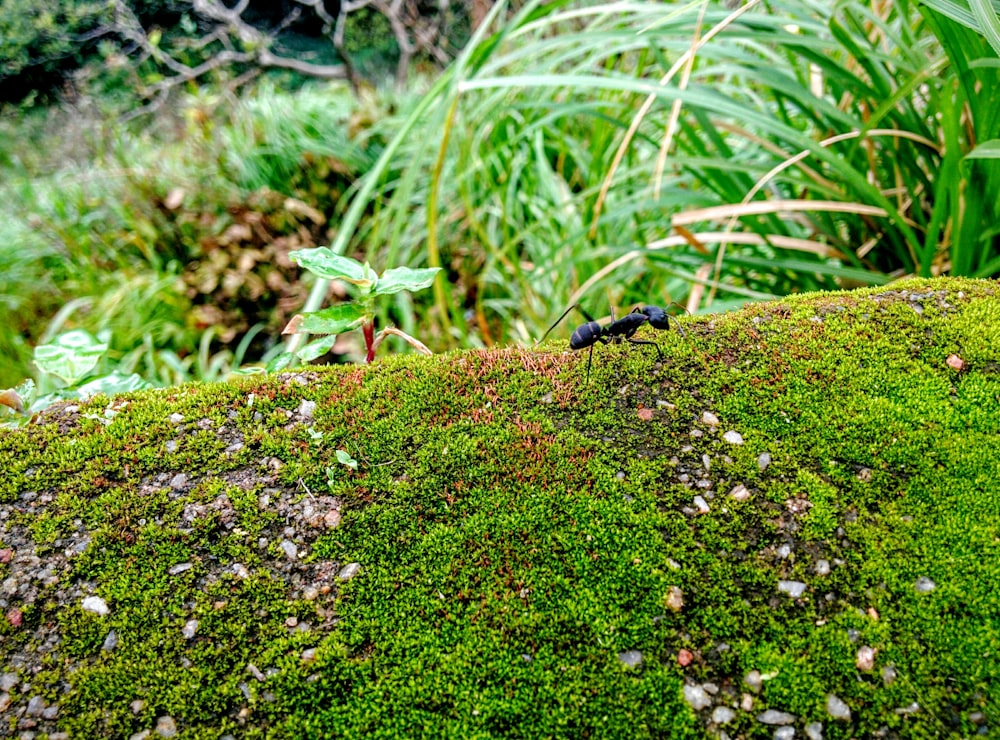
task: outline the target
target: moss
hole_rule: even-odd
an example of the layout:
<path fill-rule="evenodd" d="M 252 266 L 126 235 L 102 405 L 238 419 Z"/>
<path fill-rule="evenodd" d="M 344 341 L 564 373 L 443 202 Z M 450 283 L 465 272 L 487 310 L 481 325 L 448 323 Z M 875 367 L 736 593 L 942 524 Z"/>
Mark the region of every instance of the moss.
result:
<path fill-rule="evenodd" d="M 596 346 L 589 385 L 584 378 L 585 357 L 553 344 L 536 351 L 512 349 L 391 358 L 373 367 L 314 369 L 214 386 L 190 386 L 53 409 L 24 430 L 0 433 L 0 456 L 12 461 L 0 475 L 0 547 L 15 551 L 0 573 L 16 583 L 4 609 L 20 611 L 21 624 L 0 620 L 4 644 L 0 673 L 15 665 L 38 666 L 33 686 L 62 709 L 43 731 L 116 737 L 152 729 L 163 714 L 175 718 L 180 737 L 487 736 L 699 737 L 714 730 L 710 708 L 695 713 L 682 697 L 685 684 L 715 685 L 714 706 L 737 707 L 729 735 L 770 737 L 756 716 L 769 707 L 796 714 L 796 727 L 822 721 L 825 737 L 971 735 L 1000 726 L 997 596 L 1000 469 L 995 284 L 983 281 L 910 281 L 878 290 L 796 297 L 727 315 L 683 321 L 686 332 L 655 335 L 664 357 L 626 345 Z M 848 703 L 851 721 L 834 720 L 825 712 L 828 693 Z M 80 599 L 99 594 L 111 608 L 104 618 L 81 611 Z M 856 666 L 863 645 L 876 651 L 872 671 Z M 758 693 L 743 681 L 750 670 L 766 677 Z M 29 576 L 44 562 L 53 567 L 49 582 Z M 350 581 L 336 576 L 348 562 L 362 567 Z M 798 598 L 781 589 L 788 580 L 805 584 Z M 337 449 L 358 460 L 356 470 L 337 462 Z M 104 650 L 110 629 L 119 643 Z"/>

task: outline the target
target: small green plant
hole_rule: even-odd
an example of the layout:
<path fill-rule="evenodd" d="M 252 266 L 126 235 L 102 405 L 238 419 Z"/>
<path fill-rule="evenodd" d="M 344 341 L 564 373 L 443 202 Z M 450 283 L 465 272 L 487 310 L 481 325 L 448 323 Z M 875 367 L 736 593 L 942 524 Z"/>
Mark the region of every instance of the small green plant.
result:
<path fill-rule="evenodd" d="M 399 336 L 423 354 L 431 354 L 430 350 L 419 341 L 395 327 L 387 326 L 376 334 L 374 327 L 376 297 L 407 291 L 412 292 L 430 287 L 441 267 L 413 269 L 402 267 L 388 269 L 381 275 L 377 275 L 368 264 L 338 254 L 325 247 L 289 252 L 291 259 L 322 279 L 342 281 L 348 285 L 354 300 L 332 306 L 318 311 L 299 314 L 293 317 L 284 330 L 283 334 L 318 334 L 329 335 L 298 350 L 290 349 L 290 353 L 302 359 L 313 359 L 319 349 L 328 350 L 338 334 L 361 328 L 367 348 L 366 362 L 372 362 L 378 347 L 387 335 Z"/>
<path fill-rule="evenodd" d="M 38 384 L 29 379 L 15 388 L 0 392 L 0 403 L 20 414 L 41 410 L 60 400 L 88 397 L 99 394 L 112 394 L 153 387 L 135 373 L 127 375 L 117 371 L 101 372 L 99 365 L 109 346 L 109 337 L 96 338 L 87 331 L 77 329 L 60 334 L 51 341 L 34 348 L 34 362 L 39 371 Z"/>

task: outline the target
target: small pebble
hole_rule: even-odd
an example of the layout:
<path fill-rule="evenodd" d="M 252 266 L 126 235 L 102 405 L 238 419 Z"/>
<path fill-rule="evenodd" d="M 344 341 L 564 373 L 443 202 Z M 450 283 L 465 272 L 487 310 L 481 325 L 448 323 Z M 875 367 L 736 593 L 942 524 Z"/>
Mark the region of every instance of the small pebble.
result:
<path fill-rule="evenodd" d="M 773 735 L 774 740 L 792 740 L 795 736 L 796 732 L 794 726 L 781 726 L 776 729 Z"/>
<path fill-rule="evenodd" d="M 815 571 L 817 575 L 824 576 L 829 574 L 831 569 L 829 561 L 825 559 L 821 559 L 816 561 L 815 567 Z"/>
<path fill-rule="evenodd" d="M 758 458 L 757 462 L 759 470 L 763 471 L 771 464 L 772 458 L 769 452 L 763 452 Z"/>
<path fill-rule="evenodd" d="M 701 422 L 709 426 L 719 426 L 720 421 L 716 415 L 708 411 L 704 411 L 701 418 Z"/>
<path fill-rule="evenodd" d="M 695 506 L 700 514 L 706 514 L 710 512 L 710 508 L 704 497 L 700 496 L 694 496 L 693 502 Z"/>
<path fill-rule="evenodd" d="M 738 445 L 742 445 L 744 441 L 741 434 L 735 431 L 730 430 L 723 435 L 723 439 L 727 442 L 731 444 Z"/>
<path fill-rule="evenodd" d="M 915 582 L 915 588 L 918 593 L 931 593 L 936 587 L 935 582 L 929 578 L 921 575 Z"/>
<path fill-rule="evenodd" d="M 146 701 L 139 699 L 133 701 L 128 705 L 135 716 L 142 712 L 146 705 Z"/>
<path fill-rule="evenodd" d="M 361 568 L 360 563 L 352 562 L 343 567 L 337 574 L 337 578 L 343 581 L 347 581 L 356 576 L 360 572 Z"/>
<path fill-rule="evenodd" d="M 894 665 L 890 664 L 883 667 L 880 673 L 883 681 L 886 686 L 891 685 L 897 679 L 897 672 Z"/>
<path fill-rule="evenodd" d="M 177 734 L 177 729 L 175 720 L 170 716 L 162 716 L 157 719 L 156 733 L 162 737 L 168 738 L 173 737 Z"/>
<path fill-rule="evenodd" d="M 13 672 L 7 672 L 9 673 L 0 674 L 0 691 L 6 692 L 15 687 L 19 682 L 18 674 Z"/>
<path fill-rule="evenodd" d="M 828 694 L 826 700 L 826 709 L 829 715 L 836 719 L 847 720 L 851 720 L 851 713 L 850 709 L 846 703 L 834 694 Z"/>
<path fill-rule="evenodd" d="M 169 421 L 174 425 L 182 423 L 184 419 L 183 415 L 179 413 L 174 413 L 169 416 Z"/>
<path fill-rule="evenodd" d="M 25 711 L 28 716 L 41 716 L 46 706 L 43 698 L 36 695 L 29 700 L 27 707 Z"/>
<path fill-rule="evenodd" d="M 232 567 L 233 572 L 238 578 L 243 579 L 249 578 L 250 574 L 247 568 L 241 563 L 235 563 Z"/>
<path fill-rule="evenodd" d="M 635 650 L 628 650 L 618 654 L 618 659 L 627 666 L 631 668 L 635 668 L 642 664 L 643 657 L 641 651 Z"/>
<path fill-rule="evenodd" d="M 298 414 L 305 419 L 311 420 L 313 417 L 317 402 L 309 400 L 303 400 L 298 407 Z"/>
<path fill-rule="evenodd" d="M 744 683 L 755 693 L 759 693 L 763 685 L 763 679 L 761 673 L 755 669 L 747 673 L 744 677 Z"/>
<path fill-rule="evenodd" d="M 805 583 L 797 581 L 779 580 L 778 585 L 778 590 L 788 595 L 792 598 L 799 598 L 805 593 L 807 586 Z"/>
<path fill-rule="evenodd" d="M 685 701 L 696 711 L 706 709 L 711 706 L 712 702 L 710 697 L 700 685 L 685 684 L 683 691 Z"/>
<path fill-rule="evenodd" d="M 196 619 L 192 619 L 187 621 L 181 631 L 184 637 L 189 640 L 194 638 L 197 632 L 199 625 L 199 621 Z"/>
<path fill-rule="evenodd" d="M 189 562 L 183 562 L 185 563 L 180 563 L 173 566 L 168 570 L 168 574 L 172 576 L 177 575 L 190 569 L 193 567 L 193 563 Z"/>
<path fill-rule="evenodd" d="M 676 586 L 670 586 L 665 600 L 665 604 L 670 611 L 679 612 L 683 607 L 684 602 L 682 590 Z"/>
<path fill-rule="evenodd" d="M 336 509 L 331 509 L 324 517 L 324 522 L 326 527 L 332 529 L 338 527 L 341 521 L 341 512 Z"/>
<path fill-rule="evenodd" d="M 12 702 L 11 695 L 5 692 L 0 694 L 0 714 L 5 713 L 10 706 Z"/>
<path fill-rule="evenodd" d="M 735 500 L 742 501 L 749 499 L 751 494 L 744 484 L 739 484 L 730 491 L 728 495 Z"/>
<path fill-rule="evenodd" d="M 772 709 L 768 709 L 757 717 L 758 721 L 764 724 L 773 725 L 789 725 L 795 722 L 796 716 L 789 713 Z"/>
<path fill-rule="evenodd" d="M 112 651 L 117 647 L 119 640 L 116 632 L 112 628 L 107 634 L 101 648 L 104 651 Z"/>
<path fill-rule="evenodd" d="M 736 712 L 728 707 L 722 706 L 718 706 L 713 710 L 712 717 L 712 722 L 719 725 L 726 724 L 732 721 L 736 716 Z"/>
<path fill-rule="evenodd" d="M 873 670 L 877 650 L 869 646 L 863 646 L 858 649 L 856 656 L 856 667 L 862 671 L 869 671 Z"/>
<path fill-rule="evenodd" d="M 287 538 L 280 543 L 280 548 L 289 560 L 294 560 L 298 553 L 296 545 Z"/>
<path fill-rule="evenodd" d="M 183 473 L 179 473 L 173 476 L 169 484 L 172 489 L 177 490 L 184 488 L 188 481 L 188 476 Z"/>
<path fill-rule="evenodd" d="M 810 740 L 823 740 L 823 724 L 819 722 L 814 722 L 806 725 L 805 730 L 806 737 Z"/>
<path fill-rule="evenodd" d="M 107 615 L 110 611 L 106 602 L 101 598 L 96 596 L 92 596 L 84 599 L 81 604 L 81 608 L 85 611 L 91 612 L 103 616 Z"/>

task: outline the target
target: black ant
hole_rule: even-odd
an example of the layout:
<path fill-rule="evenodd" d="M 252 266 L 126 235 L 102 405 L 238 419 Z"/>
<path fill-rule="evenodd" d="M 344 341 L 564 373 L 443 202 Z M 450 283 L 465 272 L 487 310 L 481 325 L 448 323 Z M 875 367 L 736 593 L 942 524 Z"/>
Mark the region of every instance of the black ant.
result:
<path fill-rule="evenodd" d="M 611 308 L 611 322 L 603 326 L 577 304 L 572 304 L 546 332 L 539 342 L 543 341 L 548 335 L 574 308 L 579 310 L 587 320 L 586 324 L 579 326 L 573 333 L 570 340 L 570 347 L 573 351 L 589 348 L 586 376 L 588 384 L 594 344 L 599 342 L 605 344 L 617 344 L 626 341 L 632 344 L 652 346 L 657 350 L 658 358 L 662 360 L 662 351 L 656 342 L 632 338 L 638 329 L 647 322 L 657 330 L 668 330 L 670 326 L 669 321 L 672 317 L 662 308 L 655 306 L 636 307 L 628 314 L 616 320 Z M 683 332 L 678 321 L 678 330 Z"/>

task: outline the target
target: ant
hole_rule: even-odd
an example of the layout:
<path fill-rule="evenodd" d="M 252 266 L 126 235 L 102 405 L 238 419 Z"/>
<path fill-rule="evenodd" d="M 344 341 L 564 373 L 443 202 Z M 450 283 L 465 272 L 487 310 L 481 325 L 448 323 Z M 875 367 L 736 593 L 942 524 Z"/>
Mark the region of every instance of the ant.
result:
<path fill-rule="evenodd" d="M 598 342 L 605 344 L 619 344 L 626 341 L 632 344 L 652 346 L 657 350 L 658 358 L 662 360 L 662 351 L 656 342 L 632 338 L 638 329 L 647 322 L 657 330 L 666 330 L 670 328 L 669 319 L 674 317 L 668 315 L 664 309 L 656 306 L 637 306 L 628 314 L 616 321 L 613 306 L 611 310 L 611 323 L 603 326 L 577 304 L 572 304 L 546 332 L 539 342 L 543 341 L 548 335 L 574 308 L 579 310 L 588 322 L 580 326 L 573 332 L 570 341 L 570 348 L 574 351 L 589 348 L 586 376 L 588 384 L 594 344 Z M 683 332 L 678 321 L 678 331 Z"/>

